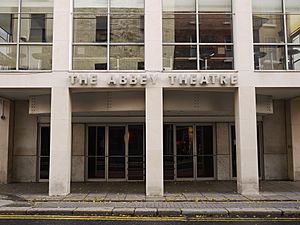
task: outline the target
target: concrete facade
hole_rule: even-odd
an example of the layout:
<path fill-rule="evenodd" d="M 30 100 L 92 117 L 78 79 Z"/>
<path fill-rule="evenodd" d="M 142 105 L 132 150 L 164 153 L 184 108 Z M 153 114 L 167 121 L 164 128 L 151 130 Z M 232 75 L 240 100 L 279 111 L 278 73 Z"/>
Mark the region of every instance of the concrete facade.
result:
<path fill-rule="evenodd" d="M 147 196 L 160 196 L 164 194 L 165 139 L 164 124 L 171 124 L 173 130 L 169 136 L 173 159 L 170 173 L 176 174 L 181 169 L 184 178 L 175 176 L 174 180 L 237 180 L 238 192 L 247 195 L 256 195 L 259 191 L 259 179 L 272 180 L 300 180 L 299 158 L 300 106 L 300 75 L 299 71 L 258 71 L 254 69 L 252 0 L 232 0 L 233 32 L 234 70 L 168 71 L 163 70 L 162 0 L 145 1 L 144 12 L 145 19 L 144 32 L 144 70 L 115 71 L 72 70 L 72 56 L 73 6 L 70 0 L 54 0 L 53 16 L 52 71 L 0 71 L 0 106 L 6 119 L 0 119 L 0 159 L 0 182 L 41 182 L 40 171 L 43 166 L 49 166 L 49 194 L 54 196 L 70 194 L 70 183 L 90 181 L 100 182 L 109 181 L 109 171 L 113 171 L 114 181 L 120 180 L 117 168 L 122 167 L 117 163 L 110 168 L 106 165 L 110 162 L 110 127 L 119 127 L 122 133 L 125 165 L 125 181 L 129 181 L 128 177 L 132 135 L 129 129 L 130 125 L 143 126 L 142 140 L 135 140 L 134 148 L 140 143 L 141 147 L 133 150 L 143 152 L 139 162 L 133 162 L 132 174 L 137 176 L 136 167 L 141 169 Z M 42 125 L 50 126 L 50 152 L 42 163 L 42 150 L 40 129 Z M 204 136 L 212 142 L 209 153 L 205 153 L 206 143 L 199 144 Z M 95 127 L 95 146 L 91 146 L 89 132 L 91 126 Z M 93 170 L 99 178 L 93 180 L 89 178 L 89 170 Z M 235 157 L 237 177 L 233 177 L 234 162 Z M 97 150 L 96 156 L 90 154 L 91 147 Z M 210 159 L 201 161 L 197 154 Z M 183 150 L 180 154 L 176 152 L 181 144 Z M 178 159 L 182 156 L 189 159 L 182 162 Z M 103 161 L 106 169 L 102 178 Z M 231 129 L 235 124 L 235 138 Z M 212 134 L 207 138 L 205 132 L 209 133 L 211 128 Z M 204 168 L 209 160 L 210 169 Z M 257 131 L 258 123 L 262 129 Z M 237 153 L 234 157 L 234 147 Z"/>

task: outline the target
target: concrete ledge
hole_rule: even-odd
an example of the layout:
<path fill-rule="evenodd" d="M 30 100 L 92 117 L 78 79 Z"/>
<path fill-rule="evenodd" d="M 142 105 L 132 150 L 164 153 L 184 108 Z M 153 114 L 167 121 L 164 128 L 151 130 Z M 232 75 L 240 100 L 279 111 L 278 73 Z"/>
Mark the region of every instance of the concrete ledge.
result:
<path fill-rule="evenodd" d="M 30 207 L 1 207 L 0 210 L 0 215 L 26 215 L 28 210 L 33 209 Z"/>
<path fill-rule="evenodd" d="M 79 215 L 96 216 L 111 216 L 113 212 L 114 207 L 93 207 L 91 208 L 78 208 L 72 213 L 75 215 Z"/>
<path fill-rule="evenodd" d="M 31 208 L 27 210 L 27 214 L 32 215 L 73 215 L 73 210 L 74 212 L 75 208 Z"/>
<path fill-rule="evenodd" d="M 227 208 L 229 215 L 229 216 L 234 217 L 281 217 L 282 215 L 282 211 L 278 209 L 274 208 Z"/>
<path fill-rule="evenodd" d="M 181 214 L 181 209 L 177 208 L 158 208 L 157 210 L 158 216 L 180 216 Z"/>
<path fill-rule="evenodd" d="M 189 216 L 205 216 L 209 217 L 214 216 L 228 216 L 228 211 L 226 209 L 222 208 L 207 208 L 199 209 L 187 208 L 183 208 L 182 211 L 182 215 Z"/>
<path fill-rule="evenodd" d="M 135 211 L 134 215 L 137 216 L 156 216 L 157 214 L 157 209 L 155 208 L 136 208 Z"/>
<path fill-rule="evenodd" d="M 118 216 L 126 215 L 127 216 L 134 216 L 135 212 L 135 208 L 114 208 L 112 212 L 113 215 Z"/>
<path fill-rule="evenodd" d="M 298 208 L 280 208 L 279 210 L 283 211 L 282 212 L 282 216 L 287 217 L 300 217 L 300 209 Z"/>

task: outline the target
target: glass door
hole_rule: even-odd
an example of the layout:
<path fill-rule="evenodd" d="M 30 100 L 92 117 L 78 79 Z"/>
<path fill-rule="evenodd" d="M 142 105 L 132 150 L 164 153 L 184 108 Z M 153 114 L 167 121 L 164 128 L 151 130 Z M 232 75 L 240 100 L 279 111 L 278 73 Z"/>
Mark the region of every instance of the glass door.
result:
<path fill-rule="evenodd" d="M 194 178 L 194 164 L 193 155 L 194 157 L 193 150 L 193 126 L 176 126 L 176 160 L 177 178 L 181 179 L 188 178 Z"/>
<path fill-rule="evenodd" d="M 144 180 L 144 129 L 143 125 L 128 125 L 128 164 L 127 162 L 128 169 L 127 167 L 128 173 L 128 180 Z"/>
<path fill-rule="evenodd" d="M 49 174 L 50 156 L 50 126 L 46 125 L 42 125 L 41 127 L 40 125 L 40 143 L 39 162 L 39 181 L 46 180 L 50 179 L 49 178 Z"/>
<path fill-rule="evenodd" d="M 108 134 L 109 138 L 108 149 L 108 179 L 124 179 L 125 181 L 126 175 L 125 170 L 126 166 L 125 163 L 125 139 L 126 139 L 125 135 L 126 131 L 125 126 L 110 126 L 108 127 L 109 131 Z"/>
<path fill-rule="evenodd" d="M 197 178 L 210 178 L 214 177 L 214 145 L 213 126 L 209 125 L 204 125 L 206 126 L 196 126 L 196 137 L 197 167 Z"/>
<path fill-rule="evenodd" d="M 105 137 L 105 127 L 103 126 L 91 126 L 89 127 L 88 128 L 88 154 L 87 158 L 88 168 L 88 179 L 105 179 L 105 167 L 106 163 L 105 156 L 105 142 L 106 144 Z"/>

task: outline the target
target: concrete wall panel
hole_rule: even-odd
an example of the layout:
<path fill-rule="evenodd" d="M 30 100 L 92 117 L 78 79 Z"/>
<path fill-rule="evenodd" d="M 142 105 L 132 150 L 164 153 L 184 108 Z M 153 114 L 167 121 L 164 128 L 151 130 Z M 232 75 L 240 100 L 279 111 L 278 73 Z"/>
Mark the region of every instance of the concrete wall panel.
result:
<path fill-rule="evenodd" d="M 36 182 L 36 167 L 35 165 L 37 164 L 36 160 L 37 160 L 36 156 L 16 156 L 14 157 L 13 172 L 13 176 L 14 174 L 13 181 L 16 182 Z"/>

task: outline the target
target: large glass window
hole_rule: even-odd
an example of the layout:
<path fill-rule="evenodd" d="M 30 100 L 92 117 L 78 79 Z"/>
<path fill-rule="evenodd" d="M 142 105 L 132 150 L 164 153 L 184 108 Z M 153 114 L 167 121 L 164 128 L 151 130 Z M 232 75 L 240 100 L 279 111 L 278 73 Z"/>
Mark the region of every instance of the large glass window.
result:
<path fill-rule="evenodd" d="M 188 0 L 184 1 L 178 0 L 163 0 L 163 62 L 164 70 L 230 70 L 234 69 L 233 60 L 232 16 L 231 0 Z"/>
<path fill-rule="evenodd" d="M 254 49 L 255 70 L 300 70 L 300 11 L 299 1 L 295 0 L 266 0 L 262 1 L 258 0 L 253 0 L 253 27 Z"/>
<path fill-rule="evenodd" d="M 34 0 L 1 0 L 0 3 L 0 70 L 52 70 L 52 45 L 53 23 L 53 0 L 42 0 L 38 1 Z"/>
<path fill-rule="evenodd" d="M 97 1 L 87 0 L 74 0 L 74 9 L 73 50 L 73 70 L 144 70 L 144 0 L 101 0 Z"/>

